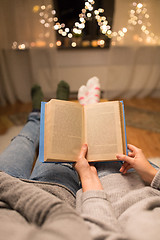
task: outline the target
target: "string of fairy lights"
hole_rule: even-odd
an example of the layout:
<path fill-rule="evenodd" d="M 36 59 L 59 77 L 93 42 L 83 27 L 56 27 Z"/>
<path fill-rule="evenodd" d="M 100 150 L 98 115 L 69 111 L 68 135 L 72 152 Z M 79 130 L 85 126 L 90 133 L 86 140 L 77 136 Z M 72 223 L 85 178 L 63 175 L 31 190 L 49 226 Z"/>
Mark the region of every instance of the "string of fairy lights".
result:
<path fill-rule="evenodd" d="M 93 16 L 96 19 L 102 33 L 103 34 L 110 38 L 112 33 L 111 28 L 105 16 L 101 14 L 104 13 L 104 9 L 100 8 L 94 11 L 94 7 L 95 1 L 91 0 L 86 0 L 84 8 L 82 9 L 80 14 L 79 15 L 79 20 L 75 22 L 72 29 L 71 30 L 68 26 L 67 28 L 64 23 L 60 23 L 58 18 L 56 15 L 56 10 L 52 10 L 51 5 L 45 6 L 46 5 L 41 5 L 39 9 L 38 8 L 34 9 L 34 12 L 39 11 L 40 21 L 40 23 L 44 25 L 47 28 L 51 26 L 51 21 L 53 24 L 53 29 L 57 31 L 61 36 L 66 37 L 70 39 L 74 36 L 81 36 L 82 32 L 85 27 L 86 21 L 92 18 Z M 99 45 L 104 45 L 104 41 L 99 41 Z M 76 47 L 76 42 L 72 42 L 72 47 Z M 60 41 L 56 41 L 59 47 L 61 45 Z"/>
<path fill-rule="evenodd" d="M 132 5 L 132 7 L 129 13 L 128 25 L 117 32 L 112 32 L 112 45 L 116 45 L 117 42 L 121 42 L 125 36 L 125 35 L 128 31 L 129 30 L 134 30 L 136 26 L 140 28 L 140 34 L 135 34 L 134 37 L 134 41 L 137 42 L 141 43 L 141 42 L 145 41 L 146 43 L 154 45 L 155 44 L 160 44 L 160 37 L 155 34 L 150 30 L 151 24 L 149 20 L 150 18 L 150 16 L 146 7 L 146 4 L 139 3 L 133 2 Z"/>
<path fill-rule="evenodd" d="M 118 43 L 122 42 L 124 38 L 128 31 L 134 28 L 139 26 L 141 35 L 135 35 L 133 40 L 142 43 L 145 38 L 146 43 L 151 44 L 160 44 L 160 38 L 156 35 L 150 30 L 151 24 L 149 20 L 150 16 L 147 9 L 145 4 L 139 2 L 133 2 L 130 11 L 127 26 L 123 27 L 117 31 L 112 31 L 111 26 L 110 26 L 106 16 L 104 14 L 104 8 L 94 9 L 95 1 L 93 0 L 85 0 L 85 4 L 79 15 L 79 19 L 74 23 L 72 28 L 67 27 L 64 23 L 60 23 L 58 18 L 56 14 L 56 10 L 52 8 L 52 4 L 44 5 L 46 4 L 40 5 L 36 5 L 33 7 L 33 11 L 35 14 L 39 14 L 39 22 L 47 29 L 55 31 L 60 35 L 65 38 L 71 39 L 71 46 L 76 48 L 77 44 L 75 40 L 74 41 L 74 36 L 81 36 L 86 25 L 86 21 L 90 20 L 93 18 L 95 18 L 99 27 L 100 31 L 104 36 L 106 38 L 112 38 L 112 45 L 116 45 Z M 25 44 L 18 45 L 15 41 L 12 47 L 14 49 L 25 49 Z M 104 47 L 105 43 L 105 38 L 97 40 L 96 46 Z M 62 44 L 61 40 L 57 40 L 56 44 L 59 48 Z M 50 43 L 49 47 L 53 47 L 53 43 Z"/>

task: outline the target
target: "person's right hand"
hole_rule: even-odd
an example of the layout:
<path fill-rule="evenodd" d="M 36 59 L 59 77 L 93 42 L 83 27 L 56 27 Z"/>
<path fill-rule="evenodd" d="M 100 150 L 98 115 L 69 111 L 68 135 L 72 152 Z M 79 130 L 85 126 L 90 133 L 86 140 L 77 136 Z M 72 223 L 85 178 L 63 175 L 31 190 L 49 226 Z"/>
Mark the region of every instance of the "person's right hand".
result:
<path fill-rule="evenodd" d="M 89 164 L 86 158 L 86 154 L 88 149 L 88 146 L 85 144 L 84 143 L 81 149 L 80 153 L 76 162 L 74 166 L 74 167 L 79 175 L 81 181 L 83 193 L 84 192 L 91 190 L 103 190 L 103 188 L 97 173 L 97 171 L 95 167 L 93 165 Z"/>
<path fill-rule="evenodd" d="M 134 168 L 143 180 L 148 183 L 151 183 L 153 179 L 157 172 L 157 171 L 149 162 L 145 157 L 141 149 L 138 148 L 133 145 L 129 144 L 128 143 L 128 148 L 130 151 L 129 153 L 128 151 L 128 156 L 126 155 L 118 154 L 116 155 L 117 159 L 124 162 L 120 170 L 121 173 L 124 174 L 131 168 Z"/>

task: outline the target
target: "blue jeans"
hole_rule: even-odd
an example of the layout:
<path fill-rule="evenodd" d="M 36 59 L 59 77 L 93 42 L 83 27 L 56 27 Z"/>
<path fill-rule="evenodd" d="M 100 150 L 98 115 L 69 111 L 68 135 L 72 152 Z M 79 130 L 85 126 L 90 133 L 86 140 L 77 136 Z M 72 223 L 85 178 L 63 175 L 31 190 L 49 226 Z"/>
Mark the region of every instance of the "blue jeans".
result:
<path fill-rule="evenodd" d="M 29 113 L 28 121 L 24 127 L 21 131 L 17 136 L 13 138 L 10 144 L 6 149 L 0 156 L 0 170 L 5 172 L 14 177 L 32 180 L 48 182 L 57 183 L 67 187 L 75 194 L 80 187 L 78 174 L 72 167 L 70 164 L 48 163 L 41 163 L 38 158 L 32 172 L 33 163 L 34 163 L 36 149 L 38 146 L 39 141 L 40 119 L 40 113 L 36 112 Z"/>

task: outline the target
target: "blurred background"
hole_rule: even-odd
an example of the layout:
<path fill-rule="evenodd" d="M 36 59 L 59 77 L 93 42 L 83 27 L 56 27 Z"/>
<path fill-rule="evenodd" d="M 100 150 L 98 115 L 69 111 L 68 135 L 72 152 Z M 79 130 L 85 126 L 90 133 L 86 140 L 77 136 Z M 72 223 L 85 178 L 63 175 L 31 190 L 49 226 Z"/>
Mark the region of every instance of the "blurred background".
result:
<path fill-rule="evenodd" d="M 31 99 L 30 92 L 31 88 L 34 84 L 38 84 L 42 87 L 45 99 L 48 100 L 55 97 L 58 83 L 62 80 L 66 81 L 70 87 L 70 99 L 76 99 L 78 90 L 81 86 L 86 84 L 87 80 L 94 76 L 99 78 L 101 86 L 102 98 L 109 100 L 123 99 L 127 105 L 136 108 L 139 112 L 126 108 L 127 124 L 129 141 L 140 146 L 144 143 L 144 147 L 148 152 L 153 140 L 160 143 L 160 30 L 159 26 L 160 22 L 160 0 L 143 0 L 139 1 L 129 0 L 54 0 L 0 0 L 0 113 L 1 133 L 5 132 L 5 125 L 8 120 L 2 117 L 6 114 L 9 116 L 18 112 L 31 111 Z M 148 156 L 158 155 L 160 150 L 155 143 Z M 140 132 L 143 128 L 147 132 Z M 136 125 L 139 120 L 141 125 Z"/>
<path fill-rule="evenodd" d="M 141 97 L 151 96 L 160 97 L 160 46 L 160 30 L 159 26 L 160 20 L 160 0 L 144 0 L 140 1 L 126 0 L 81 0 L 77 1 L 71 0 L 6 0 L 0 0 L 0 90 L 0 104 L 13 103 L 18 100 L 24 102 L 30 101 L 30 88 L 35 82 L 42 86 L 46 98 L 54 97 L 58 82 L 61 80 L 67 81 L 72 92 L 77 92 L 79 87 L 87 81 L 91 76 L 96 76 L 100 79 L 101 87 L 104 97 L 110 100 L 118 97 L 122 98 Z"/>

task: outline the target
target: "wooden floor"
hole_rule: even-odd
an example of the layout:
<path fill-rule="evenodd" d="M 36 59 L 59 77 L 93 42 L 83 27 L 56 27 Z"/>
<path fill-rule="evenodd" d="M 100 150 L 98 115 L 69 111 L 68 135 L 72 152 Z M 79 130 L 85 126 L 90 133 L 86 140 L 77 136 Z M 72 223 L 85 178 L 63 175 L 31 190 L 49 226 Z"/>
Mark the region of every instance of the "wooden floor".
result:
<path fill-rule="evenodd" d="M 160 134 L 158 133 L 153 132 L 140 129 L 131 127 L 127 127 L 127 142 L 135 145 L 143 150 L 147 158 L 152 157 L 160 157 Z M 144 99 L 136 99 L 126 100 L 124 101 L 125 105 L 134 106 L 135 106 L 141 109 L 152 110 L 154 109 L 154 111 L 160 112 L 160 99 L 146 98 Z M 17 103 L 13 105 L 9 105 L 6 107 L 0 107 L 0 115 L 9 115 L 21 112 L 30 112 L 32 108 L 31 103 L 24 104 L 20 103 L 17 102 Z M 6 131 L 5 126 L 3 127 L 3 123 L 0 123 L 1 127 L 0 134 L 4 133 Z"/>
<path fill-rule="evenodd" d="M 127 139 L 128 143 L 130 143 L 142 149 L 145 154 L 145 155 L 147 158 L 152 157 L 160 157 L 160 133 L 157 133 L 140 129 L 131 127 L 127 127 Z M 153 110 L 159 112 L 160 112 L 160 99 L 148 98 L 144 98 L 146 99 L 133 99 L 124 101 L 125 105 L 133 106 L 137 107 L 141 109 L 149 110 Z"/>

